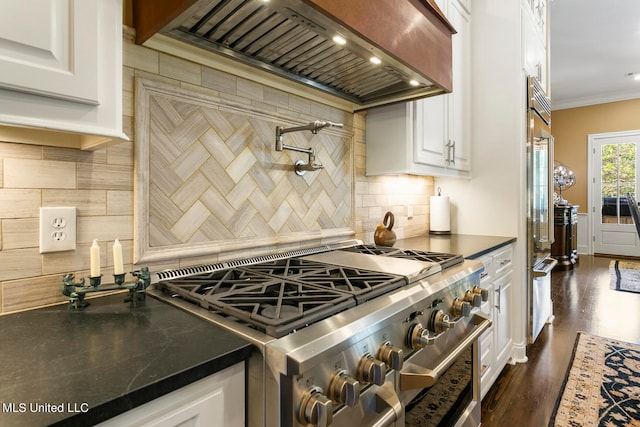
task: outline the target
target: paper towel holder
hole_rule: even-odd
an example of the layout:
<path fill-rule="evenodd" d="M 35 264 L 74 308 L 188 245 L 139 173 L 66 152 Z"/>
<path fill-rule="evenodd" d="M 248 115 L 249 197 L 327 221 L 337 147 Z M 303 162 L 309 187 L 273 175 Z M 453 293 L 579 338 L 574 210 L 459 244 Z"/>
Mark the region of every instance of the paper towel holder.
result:
<path fill-rule="evenodd" d="M 430 229 L 429 234 L 438 235 L 447 235 L 451 234 L 450 223 L 450 205 L 448 196 L 442 196 L 442 192 L 439 186 L 437 189 L 437 196 L 430 196 Z"/>

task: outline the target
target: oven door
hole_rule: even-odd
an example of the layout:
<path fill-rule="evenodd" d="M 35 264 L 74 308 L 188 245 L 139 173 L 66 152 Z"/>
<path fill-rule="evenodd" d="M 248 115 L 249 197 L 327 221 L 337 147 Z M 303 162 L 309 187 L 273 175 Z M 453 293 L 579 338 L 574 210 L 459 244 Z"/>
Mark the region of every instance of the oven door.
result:
<path fill-rule="evenodd" d="M 450 339 L 445 332 L 442 337 L 435 340 L 434 344 L 425 347 L 409 357 L 399 376 L 400 399 L 405 407 L 405 425 L 410 426 L 453 426 L 476 427 L 480 425 L 481 406 L 480 401 L 480 371 L 478 338 L 491 325 L 491 321 L 480 314 L 474 314 L 471 322 L 467 327 L 467 334 L 461 339 L 459 335 L 450 335 Z"/>

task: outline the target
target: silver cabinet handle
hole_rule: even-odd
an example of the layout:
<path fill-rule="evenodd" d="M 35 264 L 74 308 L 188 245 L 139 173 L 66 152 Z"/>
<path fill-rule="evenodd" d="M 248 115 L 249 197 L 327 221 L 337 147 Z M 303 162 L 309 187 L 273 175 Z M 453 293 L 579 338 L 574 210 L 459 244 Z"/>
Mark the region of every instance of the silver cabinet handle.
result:
<path fill-rule="evenodd" d="M 405 362 L 405 366 L 409 370 L 400 372 L 400 390 L 406 390 L 424 388 L 433 386 L 438 379 L 455 361 L 466 349 L 474 343 L 485 330 L 491 326 L 492 321 L 480 314 L 476 313 L 471 320 L 476 326 L 473 331 L 460 342 L 454 350 L 447 354 L 447 355 L 434 369 L 425 368 L 409 362 Z"/>
<path fill-rule="evenodd" d="M 453 153 L 451 157 L 450 163 L 455 166 L 456 148 L 456 142 L 454 139 L 451 144 L 451 148 Z"/>
<path fill-rule="evenodd" d="M 446 155 L 447 156 L 445 160 L 446 161 L 448 165 L 455 165 L 455 140 L 447 140 L 449 141 L 445 144 L 446 152 L 447 150 Z"/>
<path fill-rule="evenodd" d="M 496 307 L 500 313 L 501 307 L 501 285 L 499 285 L 497 290 L 494 291 L 497 293 L 497 305 L 495 305 L 495 309 Z"/>

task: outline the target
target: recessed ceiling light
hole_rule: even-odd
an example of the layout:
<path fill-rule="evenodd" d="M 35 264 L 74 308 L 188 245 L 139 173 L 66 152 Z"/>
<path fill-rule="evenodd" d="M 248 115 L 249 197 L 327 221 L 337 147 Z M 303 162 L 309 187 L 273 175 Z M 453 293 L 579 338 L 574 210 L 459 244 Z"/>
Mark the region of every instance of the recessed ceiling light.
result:
<path fill-rule="evenodd" d="M 378 58 L 374 56 L 373 55 L 370 59 L 370 63 L 371 62 L 376 65 L 381 64 L 381 60 Z"/>
<path fill-rule="evenodd" d="M 339 35 L 337 35 L 333 37 L 333 40 L 336 44 L 341 45 L 345 45 L 347 41 L 346 40 L 346 39 Z"/>
<path fill-rule="evenodd" d="M 420 83 L 417 80 L 413 79 L 409 81 L 410 85 L 413 86 L 419 86 Z"/>

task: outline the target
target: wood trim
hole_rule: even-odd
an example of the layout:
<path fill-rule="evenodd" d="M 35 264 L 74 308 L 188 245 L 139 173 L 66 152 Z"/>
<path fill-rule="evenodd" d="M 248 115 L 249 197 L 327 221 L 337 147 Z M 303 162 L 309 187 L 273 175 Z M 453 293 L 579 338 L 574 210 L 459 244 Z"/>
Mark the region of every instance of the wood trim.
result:
<path fill-rule="evenodd" d="M 455 32 L 446 19 L 444 21 L 425 0 L 416 0 L 397 2 L 376 2 L 374 7 L 370 0 L 351 0 L 347 2 L 337 2 L 333 0 L 303 0 L 308 4 L 347 28 L 364 39 L 405 63 L 410 65 L 415 71 L 425 76 L 448 91 L 452 92 L 452 31 Z"/>
<path fill-rule="evenodd" d="M 197 0 L 165 0 L 161 1 L 153 0 L 132 0 L 133 25 L 136 30 L 136 44 L 141 44 L 159 31 L 188 8 L 194 4 Z"/>

